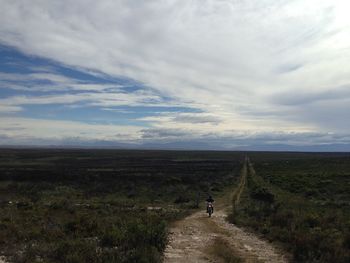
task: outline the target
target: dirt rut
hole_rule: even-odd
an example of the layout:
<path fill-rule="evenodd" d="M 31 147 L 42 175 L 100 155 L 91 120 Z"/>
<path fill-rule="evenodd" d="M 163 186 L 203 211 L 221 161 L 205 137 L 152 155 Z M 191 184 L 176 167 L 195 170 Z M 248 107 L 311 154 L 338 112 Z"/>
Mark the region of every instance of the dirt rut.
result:
<path fill-rule="evenodd" d="M 219 262 L 219 260 L 207 253 L 210 246 L 216 237 L 220 237 L 228 242 L 237 256 L 243 259 L 243 262 L 288 262 L 286 256 L 271 244 L 255 235 L 244 230 L 226 221 L 226 213 L 222 210 L 215 212 L 210 219 L 205 212 L 198 212 L 176 223 L 170 231 L 170 239 L 164 255 L 164 262 L 184 262 L 188 263 L 201 262 Z"/>
<path fill-rule="evenodd" d="M 241 179 L 237 188 L 230 197 L 230 202 L 226 203 L 226 207 L 218 207 L 210 219 L 204 211 L 197 212 L 175 223 L 170 230 L 169 242 L 164 254 L 164 263 L 170 263 L 183 262 L 187 263 L 214 262 L 223 262 L 209 252 L 211 246 L 216 238 L 224 239 L 229 245 L 234 254 L 241 258 L 243 262 L 272 262 L 270 263 L 288 262 L 287 257 L 283 252 L 275 247 L 270 243 L 260 238 L 256 235 L 227 222 L 227 211 L 233 211 L 229 204 L 237 205 L 245 184 L 248 171 L 248 165 L 249 161 L 247 158 L 241 172 Z"/>

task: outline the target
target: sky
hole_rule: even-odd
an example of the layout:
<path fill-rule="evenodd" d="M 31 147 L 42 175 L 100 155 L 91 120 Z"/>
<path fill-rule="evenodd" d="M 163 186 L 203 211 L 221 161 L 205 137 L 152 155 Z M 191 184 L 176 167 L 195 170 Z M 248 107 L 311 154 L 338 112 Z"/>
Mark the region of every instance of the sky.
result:
<path fill-rule="evenodd" d="M 348 0 L 209 0 L 152 0 L 148 1 L 132 0 L 49 0 L 0 0 L 0 145 L 50 146 L 55 145 L 67 146 L 210 149 L 233 150 L 237 149 L 350 151 L 350 21 Z"/>

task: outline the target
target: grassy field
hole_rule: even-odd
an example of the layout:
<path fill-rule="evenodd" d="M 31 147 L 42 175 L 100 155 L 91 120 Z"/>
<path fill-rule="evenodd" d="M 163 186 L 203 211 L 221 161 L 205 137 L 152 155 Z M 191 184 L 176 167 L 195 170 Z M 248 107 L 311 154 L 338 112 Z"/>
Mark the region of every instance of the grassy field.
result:
<path fill-rule="evenodd" d="M 69 150 L 1 149 L 0 154 L 0 256 L 4 256 L 11 262 L 160 262 L 167 242 L 167 226 L 173 221 L 193 212 L 209 193 L 217 197 L 238 183 L 238 179 L 246 154 L 232 152 L 89 150 Z M 257 232 L 269 239 L 278 242 L 290 252 L 295 262 L 350 262 L 350 154 L 264 153 L 249 153 L 248 176 L 240 202 L 231 218 L 233 222 Z M 229 261 L 230 256 L 224 243 L 219 240 L 212 251 Z M 233 257 L 232 262 L 238 261 Z"/>
<path fill-rule="evenodd" d="M 209 192 L 218 197 L 226 187 L 231 187 L 237 180 L 244 156 L 243 153 L 216 152 L 146 151 L 98 150 L 21 150 L 1 149 L 0 154 L 0 255 L 4 255 L 11 262 L 137 262 L 160 262 L 167 240 L 167 227 L 170 222 L 182 217 L 196 209 L 199 201 L 203 202 Z"/>
<path fill-rule="evenodd" d="M 247 184 L 240 203 L 232 217 L 233 222 L 251 229 L 262 234 L 268 239 L 280 242 L 292 255 L 295 262 L 350 262 L 350 154 L 316 154 L 294 153 L 250 153 L 250 163 Z"/>

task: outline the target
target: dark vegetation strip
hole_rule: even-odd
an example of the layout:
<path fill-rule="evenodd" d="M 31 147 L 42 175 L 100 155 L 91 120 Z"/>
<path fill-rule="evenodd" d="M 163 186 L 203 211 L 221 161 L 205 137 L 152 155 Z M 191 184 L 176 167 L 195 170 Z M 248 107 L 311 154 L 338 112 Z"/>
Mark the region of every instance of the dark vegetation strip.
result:
<path fill-rule="evenodd" d="M 189 214 L 208 193 L 218 197 L 225 187 L 231 187 L 238 177 L 243 158 L 241 153 L 216 152 L 146 151 L 98 150 L 4 150 L 0 151 L 0 256 L 4 255 L 11 262 L 65 262 L 69 263 L 90 262 L 158 262 L 162 261 L 162 253 L 167 243 L 167 223 Z"/>
<path fill-rule="evenodd" d="M 240 204 L 231 220 L 237 224 L 246 226 L 263 234 L 266 238 L 280 242 L 291 251 L 295 262 L 350 262 L 350 155 L 322 154 L 313 155 L 307 154 L 289 154 L 274 155 L 268 152 L 267 154 L 255 154 L 255 167 L 258 172 L 257 175 L 252 165 L 249 166 L 249 175 L 247 181 L 247 186 L 242 196 Z"/>

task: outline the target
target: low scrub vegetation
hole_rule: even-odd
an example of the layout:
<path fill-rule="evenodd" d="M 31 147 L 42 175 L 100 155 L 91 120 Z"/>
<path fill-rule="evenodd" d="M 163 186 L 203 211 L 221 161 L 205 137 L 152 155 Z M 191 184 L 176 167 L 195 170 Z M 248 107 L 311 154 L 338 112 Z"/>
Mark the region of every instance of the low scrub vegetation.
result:
<path fill-rule="evenodd" d="M 236 153 L 204 152 L 131 151 L 83 150 L 0 150 L 0 256 L 5 256 L 8 262 L 65 262 L 69 263 L 94 262 L 160 262 L 167 242 L 167 227 L 170 222 L 187 214 L 201 202 L 205 201 L 206 195 L 210 192 L 216 196 L 226 187 L 231 187 L 238 175 L 241 164 L 241 155 Z"/>
<path fill-rule="evenodd" d="M 253 157 L 255 170 L 250 166 L 247 186 L 235 214 L 230 218 L 237 224 L 247 226 L 271 240 L 277 241 L 284 245 L 291 253 L 295 262 L 350 262 L 350 159 L 348 155 L 308 155 L 300 154 L 299 160 L 296 153 L 290 158 L 286 158 L 286 155 L 272 156 L 272 154 L 255 154 Z"/>

